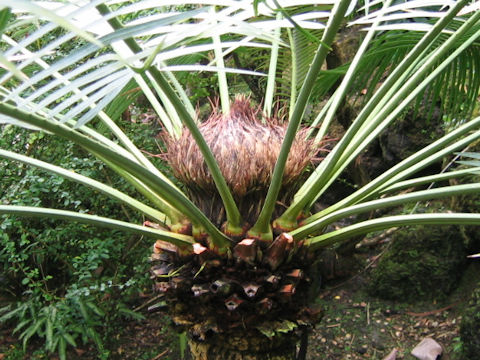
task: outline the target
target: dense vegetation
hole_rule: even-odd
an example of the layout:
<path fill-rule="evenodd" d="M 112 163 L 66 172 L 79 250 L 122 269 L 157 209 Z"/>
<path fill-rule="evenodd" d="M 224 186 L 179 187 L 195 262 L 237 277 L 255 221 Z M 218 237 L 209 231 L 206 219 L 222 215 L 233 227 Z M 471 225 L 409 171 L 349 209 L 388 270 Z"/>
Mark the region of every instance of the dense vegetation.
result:
<path fill-rule="evenodd" d="M 140 293 L 151 288 L 148 276 L 148 258 L 150 246 L 142 237 L 131 235 L 126 238 L 123 232 L 96 228 L 92 226 L 41 218 L 24 219 L 13 216 L 3 216 L 0 225 L 1 230 L 0 261 L 2 265 L 2 296 L 10 304 L 2 309 L 2 321 L 9 320 L 24 343 L 36 337 L 43 339 L 47 351 L 57 350 L 64 352 L 67 344 L 78 345 L 94 342 L 100 355 L 105 356 L 109 353 L 104 347 L 127 319 L 142 319 L 142 315 L 132 311 L 132 304 L 138 304 Z M 39 169 L 23 166 L 17 167 L 9 160 L 2 160 L 0 174 L 2 181 L 2 199 L 5 204 L 53 207 L 88 213 L 108 214 L 117 218 L 142 223 L 142 219 L 138 214 L 95 191 Z M 52 137 L 40 132 L 15 131 L 10 124 L 2 128 L 1 140 L 3 148 L 24 153 L 107 183 L 128 191 L 127 184 L 97 160 L 78 147 L 64 140 Z M 140 139 L 146 151 L 157 152 L 154 140 L 156 130 L 154 124 L 136 124 L 123 122 L 126 132 Z"/>

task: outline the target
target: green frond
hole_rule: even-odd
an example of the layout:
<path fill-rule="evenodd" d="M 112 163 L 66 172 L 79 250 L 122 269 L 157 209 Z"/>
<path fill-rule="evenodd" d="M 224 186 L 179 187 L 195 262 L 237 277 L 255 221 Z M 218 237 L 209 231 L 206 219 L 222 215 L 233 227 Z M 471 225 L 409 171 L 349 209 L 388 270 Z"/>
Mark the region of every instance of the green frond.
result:
<path fill-rule="evenodd" d="M 257 221 L 249 231 L 250 234 L 271 240 L 272 235 L 270 225 L 271 218 L 278 194 L 280 189 L 286 163 L 290 149 L 303 117 L 307 103 L 311 95 L 312 87 L 316 80 L 319 71 L 327 55 L 330 46 L 340 26 L 349 4 L 348 0 L 342 0 L 334 5 L 334 14 L 329 20 L 314 58 L 302 86 L 294 107 L 281 148 L 273 173 L 271 183 L 265 199 L 265 202 L 259 215 Z"/>
<path fill-rule="evenodd" d="M 362 110 L 339 143 L 302 187 L 298 193 L 294 202 L 283 216 L 285 220 L 289 215 L 291 221 L 302 211 L 309 208 L 320 195 L 332 184 L 333 180 L 339 176 L 347 164 L 351 163 L 369 143 L 409 105 L 437 78 L 439 74 L 454 63 L 455 58 L 476 41 L 479 33 L 477 26 L 480 14 L 477 13 L 470 18 L 454 33 L 429 55 L 425 57 L 425 52 L 429 50 L 431 45 L 444 26 L 448 25 L 448 17 L 443 18 L 423 38 L 395 70 L 386 79 Z M 450 18 L 461 8 L 462 4 L 460 3 L 448 13 Z M 472 29 L 476 30 L 475 34 L 469 33 Z M 466 34 L 470 34 L 468 40 L 465 38 Z M 460 44 L 459 39 L 463 40 Z"/>
<path fill-rule="evenodd" d="M 345 227 L 341 229 L 308 239 L 308 246 L 313 250 L 324 248 L 356 236 L 400 226 L 425 225 L 445 225 L 449 224 L 456 225 L 480 225 L 480 214 L 462 213 L 440 213 L 436 214 L 425 214 L 405 215 L 391 216 L 369 220 Z"/>
<path fill-rule="evenodd" d="M 326 228 L 326 226 L 342 219 L 345 219 L 353 215 L 356 215 L 385 208 L 391 208 L 399 206 L 404 206 L 409 203 L 421 201 L 426 201 L 454 196 L 463 195 L 476 194 L 480 193 L 480 184 L 468 184 L 449 186 L 432 189 L 423 190 L 374 200 L 364 202 L 350 206 L 346 206 L 325 216 L 313 215 L 305 220 L 306 224 L 290 232 L 295 239 L 303 239 Z"/>
<path fill-rule="evenodd" d="M 163 240 L 182 247 L 190 247 L 194 242 L 192 237 L 185 235 L 177 234 L 152 228 L 129 223 L 104 217 L 70 211 L 54 209 L 23 206 L 5 205 L 0 205 L 0 214 L 4 214 L 15 215 L 25 217 L 44 217 L 74 221 L 118 230 L 131 232 L 149 237 Z"/>
<path fill-rule="evenodd" d="M 77 173 L 73 170 L 69 170 L 35 159 L 6 150 L 0 149 L 0 158 L 5 158 L 21 162 L 61 176 L 68 179 L 103 193 L 112 198 L 123 203 L 128 206 L 144 214 L 159 223 L 164 223 L 169 225 L 170 221 L 166 215 L 155 209 L 142 203 L 128 195 L 121 192 L 105 184 Z"/>
<path fill-rule="evenodd" d="M 479 84 L 480 78 L 476 75 L 479 71 L 480 41 L 475 41 L 472 45 L 458 56 L 417 98 L 413 106 L 416 113 L 422 111 L 422 118 L 429 122 L 434 115 L 434 110 L 438 109 L 444 116 L 457 119 L 469 117 L 472 113 L 476 103 L 476 95 L 480 90 Z M 407 54 L 423 36 L 423 32 L 390 31 L 379 35 L 373 42 L 361 62 L 353 89 L 349 97 L 363 104 L 372 96 L 374 91 L 388 75 L 390 71 L 396 67 Z M 457 40 L 457 47 L 478 30 L 480 23 L 470 29 L 465 35 Z M 429 51 L 433 51 L 440 42 L 449 37 L 442 33 Z M 455 22 L 451 29 L 457 28 L 460 24 Z"/>

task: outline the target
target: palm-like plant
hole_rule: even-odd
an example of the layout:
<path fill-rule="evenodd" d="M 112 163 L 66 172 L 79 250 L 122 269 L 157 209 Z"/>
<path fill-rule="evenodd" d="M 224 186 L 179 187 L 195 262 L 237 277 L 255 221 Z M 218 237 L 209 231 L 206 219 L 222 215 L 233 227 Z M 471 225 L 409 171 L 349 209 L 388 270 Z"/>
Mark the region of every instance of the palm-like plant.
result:
<path fill-rule="evenodd" d="M 296 329 L 313 325 L 319 315 L 308 307 L 316 277 L 314 262 L 319 250 L 372 231 L 417 224 L 480 224 L 480 214 L 460 213 L 416 214 L 375 218 L 334 230 L 327 226 L 350 216 L 418 201 L 479 192 L 480 184 L 457 185 L 401 194 L 399 190 L 459 176 L 468 172 L 458 171 L 418 178 L 414 174 L 480 138 L 480 118 L 470 118 L 480 83 L 478 58 L 468 57 L 479 49 L 480 15 L 478 2 L 414 1 L 393 5 L 391 1 L 367 3 L 359 12 L 350 0 L 328 1 L 193 1 L 188 3 L 139 1 L 43 2 L 0 0 L 0 30 L 2 34 L 0 121 L 43 131 L 75 142 L 101 160 L 131 184 L 139 196 L 134 198 L 102 183 L 59 167 L 6 150 L 0 150 L 0 156 L 47 170 L 97 190 L 139 211 L 149 219 L 144 226 L 93 215 L 53 209 L 0 205 L 0 213 L 27 216 L 48 216 L 129 231 L 157 239 L 152 257 L 156 290 L 165 294 L 173 321 L 188 331 L 192 352 L 196 358 L 294 359 Z M 451 131 L 338 202 L 312 214 L 313 205 L 362 151 L 389 125 L 426 93 L 456 113 Z M 149 161 L 112 120 L 129 105 L 123 94 L 138 87 L 149 100 L 162 122 L 167 150 L 166 157 L 179 183 L 172 181 Z M 355 78 L 368 82 L 368 98 L 348 130 L 323 160 L 309 173 L 305 170 L 321 144 L 339 107 L 355 86 Z M 175 74 L 187 71 L 213 72 L 218 78 L 219 108 L 205 122 L 200 120 Z M 337 71 L 321 70 L 336 35 L 348 20 L 361 25 L 366 33 L 351 62 Z M 264 77 L 260 87 L 264 89 L 263 104 L 250 104 L 248 98 L 229 93 L 228 73 Z M 264 72 L 227 67 L 229 57 L 240 48 L 258 48 L 269 54 Z M 342 79 L 322 109 L 309 120 L 310 128 L 301 127 L 307 105 L 315 102 L 311 92 L 324 93 Z M 74 39 L 82 44 L 63 57 L 54 53 Z M 91 123 L 107 128 L 111 136 L 103 136 Z M 464 112 L 458 112 L 459 95 L 466 93 L 462 98 Z M 384 58 L 392 53 L 392 42 L 398 55 Z M 104 109 L 113 102 L 114 111 Z"/>

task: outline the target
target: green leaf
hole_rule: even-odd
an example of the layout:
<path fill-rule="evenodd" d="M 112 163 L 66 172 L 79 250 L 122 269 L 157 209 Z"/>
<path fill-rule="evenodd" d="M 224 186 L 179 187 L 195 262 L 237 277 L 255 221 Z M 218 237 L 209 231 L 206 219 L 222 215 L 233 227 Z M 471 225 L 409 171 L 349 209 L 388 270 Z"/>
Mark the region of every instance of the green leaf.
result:
<path fill-rule="evenodd" d="M 356 236 L 366 234 L 370 232 L 388 229 L 394 227 L 416 225 L 446 225 L 450 224 L 455 225 L 480 225 L 480 214 L 462 213 L 439 213 L 437 214 L 423 214 L 407 215 L 389 216 L 382 218 L 374 219 L 362 222 L 342 228 L 342 229 L 331 232 L 312 238 L 307 241 L 308 245 L 313 249 L 320 249 L 345 240 L 350 239 Z"/>
<path fill-rule="evenodd" d="M 74 338 L 68 333 L 63 333 L 62 336 L 66 341 L 69 344 L 74 347 L 77 347 L 77 345 Z"/>
<path fill-rule="evenodd" d="M 302 186 L 295 196 L 294 202 L 282 216 L 290 222 L 297 217 L 300 212 L 311 207 L 318 197 L 323 194 L 349 163 L 355 159 L 387 125 L 397 118 L 401 111 L 441 73 L 468 45 L 465 39 L 457 49 L 458 40 L 474 28 L 480 14 L 476 14 L 462 25 L 460 29 L 438 47 L 429 56 L 425 56 L 426 51 L 430 48 L 437 39 L 442 30 L 449 24 L 457 13 L 468 2 L 464 0 L 455 4 L 415 46 L 412 50 L 393 71 L 387 78 L 361 111 L 340 141 Z M 438 65 L 438 60 L 448 54 L 447 58 Z M 477 37 L 473 35 L 467 40 L 473 42 Z M 451 48 L 455 48 L 454 53 L 450 52 Z"/>
<path fill-rule="evenodd" d="M 96 313 L 94 314 L 98 314 L 97 315 L 102 317 L 105 316 L 105 312 L 103 311 L 99 308 L 93 303 L 89 301 L 85 303 L 87 304 L 86 305 Z"/>
<path fill-rule="evenodd" d="M 230 243 L 230 239 L 217 228 L 206 216 L 206 215 L 187 198 L 184 193 L 163 178 L 143 166 L 120 153 L 88 137 L 69 127 L 36 115 L 27 113 L 19 109 L 0 102 L 0 113 L 26 121 L 32 124 L 41 126 L 44 130 L 53 132 L 58 135 L 66 139 L 71 140 L 105 161 L 106 160 L 130 174 L 135 174 L 135 180 L 142 182 L 153 192 L 165 199 L 168 203 L 173 204 L 193 222 L 196 222 L 204 227 L 206 232 L 211 235 L 213 243 L 221 248 Z M 106 225 L 108 219 L 101 222 Z M 126 226 L 133 230 L 136 227 Z M 121 225 L 114 220 L 111 224 L 115 223 Z M 212 154 L 212 161 L 215 161 Z M 89 219 L 95 222 L 93 218 Z"/>
<path fill-rule="evenodd" d="M 86 323 L 89 324 L 91 323 L 91 319 L 90 315 L 89 315 L 86 307 L 84 302 L 82 300 L 78 300 L 79 309 L 82 316 Z"/>
<path fill-rule="evenodd" d="M 3 34 L 4 31 L 11 17 L 11 9 L 7 7 L 1 10 L 0 11 L 0 35 Z"/>
<path fill-rule="evenodd" d="M 225 66 L 224 59 L 222 51 L 222 44 L 220 40 L 220 35 L 216 34 L 212 37 L 212 41 L 214 45 L 214 49 L 215 63 L 217 67 L 216 73 L 218 77 L 218 84 L 222 113 L 227 115 L 230 111 L 230 104 L 229 91 L 226 74 L 224 70 Z M 211 8 L 210 14 L 215 15 L 215 8 Z"/>
<path fill-rule="evenodd" d="M 87 335 L 94 341 L 98 348 L 102 348 L 103 346 L 103 342 L 102 344 L 101 338 L 97 332 L 92 327 L 88 327 L 86 330 Z"/>
<path fill-rule="evenodd" d="M 179 344 L 181 359 L 184 360 L 186 355 L 186 351 L 188 346 L 188 338 L 186 333 L 185 332 L 178 335 L 179 339 Z"/>
<path fill-rule="evenodd" d="M 321 44 L 331 50 L 330 44 L 322 43 L 323 42 L 314 35 L 308 31 L 297 24 L 297 23 L 286 11 L 278 2 L 277 0 L 273 0 L 274 3 L 277 8 L 276 10 L 282 14 L 294 27 L 294 28 L 304 36 L 310 41 L 315 44 Z"/>
<path fill-rule="evenodd" d="M 51 319 L 49 318 L 47 318 L 46 323 L 46 348 L 52 351 L 55 349 L 52 349 L 53 341 L 53 324 Z"/>
<path fill-rule="evenodd" d="M 422 177 L 414 178 L 407 180 L 397 182 L 381 191 L 380 194 L 383 194 L 389 192 L 396 191 L 421 185 L 429 183 L 434 183 L 451 179 L 455 178 L 459 178 L 470 175 L 480 172 L 480 167 L 467 168 L 469 169 L 456 170 L 438 174 L 427 176 Z"/>
<path fill-rule="evenodd" d="M 142 226 L 126 222 L 104 217 L 82 213 L 78 213 L 71 211 L 60 210 L 56 209 L 29 207 L 9 205 L 0 205 L 0 214 L 14 214 L 20 216 L 48 217 L 80 222 L 119 230 L 130 231 L 139 234 L 163 240 L 179 246 L 188 247 L 195 242 L 191 236 L 178 234 L 170 232 Z"/>
<path fill-rule="evenodd" d="M 273 329 L 272 325 L 268 324 L 263 324 L 262 326 L 258 326 L 257 329 L 264 335 L 268 338 L 273 338 L 275 335 L 276 334 L 274 329 Z"/>
<path fill-rule="evenodd" d="M 23 314 L 26 310 L 27 309 L 25 305 L 21 306 L 19 306 L 13 310 L 9 311 L 7 311 L 11 309 L 11 304 L 0 309 L 0 313 L 5 312 L 7 312 L 5 314 L 0 317 L 0 322 L 4 322 L 9 320 L 13 318 L 19 314 L 21 319 L 23 316 Z"/>
<path fill-rule="evenodd" d="M 14 4 L 9 0 L 0 0 L 0 5 L 9 6 L 14 5 L 15 10 L 21 10 L 25 12 L 29 12 L 34 14 L 39 17 L 47 19 L 59 25 L 81 37 L 97 46 L 101 47 L 103 44 L 92 36 L 91 34 L 75 25 L 65 17 L 57 15 L 54 11 L 51 11 L 34 2 L 26 0 L 15 0 Z"/>
<path fill-rule="evenodd" d="M 325 60 L 330 46 L 340 26 L 349 4 L 349 0 L 341 0 L 335 4 L 334 14 L 329 20 L 328 24 L 307 75 L 303 83 L 292 113 L 276 164 L 273 172 L 272 179 L 265 201 L 260 214 L 255 224 L 249 231 L 250 235 L 256 237 L 264 237 L 272 241 L 272 235 L 270 227 L 270 221 L 282 183 L 285 166 L 288 158 L 289 152 L 299 127 L 312 91 L 312 87 Z"/>
<path fill-rule="evenodd" d="M 27 319 L 22 321 L 16 326 L 12 332 L 13 333 L 15 333 L 20 330 L 27 325 L 32 322 L 32 319 Z"/>
<path fill-rule="evenodd" d="M 121 116 L 135 100 L 141 93 L 136 82 L 132 79 L 119 93 L 119 95 L 105 108 L 105 112 L 112 120 L 117 121 Z"/>
<path fill-rule="evenodd" d="M 60 336 L 56 336 L 53 338 L 53 342 L 51 348 L 53 349 L 52 352 L 56 350 L 54 349 L 57 349 L 59 342 L 59 341 L 61 338 Z"/>
<path fill-rule="evenodd" d="M 58 348 L 58 352 L 60 359 L 61 360 L 65 360 L 67 359 L 66 354 L 66 348 L 67 344 L 65 339 L 66 338 L 62 337 L 59 339 Z"/>
<path fill-rule="evenodd" d="M 253 3 L 254 12 L 255 16 L 258 16 L 259 15 L 258 10 L 258 5 L 261 3 L 265 3 L 266 0 L 254 0 Z"/>
<path fill-rule="evenodd" d="M 119 307 L 118 311 L 123 314 L 133 319 L 138 320 L 143 320 L 146 318 L 141 314 L 139 313 L 129 309 L 122 306 L 123 307 Z"/>
<path fill-rule="evenodd" d="M 297 323 L 287 320 L 280 321 L 274 321 L 268 322 L 256 327 L 260 332 L 269 338 L 273 338 L 276 334 L 281 333 L 288 333 L 294 330 L 298 327 Z"/>
<path fill-rule="evenodd" d="M 294 322 L 288 320 L 284 320 L 282 321 L 277 323 L 276 331 L 280 333 L 287 333 L 292 331 L 298 327 L 298 325 Z"/>
<path fill-rule="evenodd" d="M 190 115 L 188 111 L 183 105 L 180 99 L 163 75 L 153 68 L 150 71 L 158 85 L 166 94 L 181 117 L 185 125 L 190 131 L 202 154 L 214 181 L 225 208 L 227 215 L 227 229 L 234 233 L 241 233 L 242 229 L 242 218 L 229 187 L 228 187 L 216 160 L 211 150 L 207 144 L 195 121 Z M 212 240 L 213 244 L 221 249 L 230 244 L 226 239 L 212 233 Z M 202 224 L 208 233 L 210 224 Z"/>
<path fill-rule="evenodd" d="M 37 319 L 39 318 L 33 320 L 34 322 L 31 326 L 26 329 L 18 338 L 23 339 L 23 350 L 25 351 L 29 340 L 32 336 L 40 332 L 40 329 L 42 325 L 46 322 L 46 318 L 42 317 L 44 318 Z"/>
<path fill-rule="evenodd" d="M 475 167 L 479 167 L 480 165 L 480 161 L 476 161 L 470 160 L 472 161 L 457 161 L 457 163 L 464 165 Z"/>
<path fill-rule="evenodd" d="M 267 117 L 271 116 L 273 108 L 273 104 L 274 94 L 276 82 L 276 73 L 278 70 L 278 58 L 280 42 L 280 28 L 276 28 L 274 32 L 274 37 L 275 39 L 272 44 L 272 49 L 269 55 L 270 56 L 270 60 L 268 68 L 268 72 L 267 83 L 264 98 L 264 110 L 263 110 Z M 277 14 L 277 19 L 280 20 L 281 18 L 281 14 Z"/>
<path fill-rule="evenodd" d="M 168 222 L 165 214 L 163 214 L 155 209 L 150 207 L 110 186 L 104 184 L 100 182 L 77 173 L 73 170 L 68 170 L 48 163 L 6 150 L 0 149 L 0 157 L 22 162 L 56 174 L 101 192 L 114 199 L 118 200 L 127 205 L 145 214 L 160 223 Z"/>
<path fill-rule="evenodd" d="M 480 194 L 480 182 L 473 184 L 469 184 L 455 185 L 413 192 L 390 197 L 385 197 L 380 199 L 369 201 L 352 206 L 346 206 L 336 211 L 324 216 L 319 216 L 321 213 L 313 215 L 305 220 L 306 225 L 300 227 L 289 233 L 297 240 L 303 239 L 309 235 L 324 228 L 328 225 L 338 220 L 347 218 L 353 215 L 369 212 L 388 207 L 392 207 L 414 202 L 431 200 L 453 196 L 457 196 L 473 194 Z"/>
<path fill-rule="evenodd" d="M 376 196 L 384 190 L 403 180 L 408 178 L 429 165 L 439 161 L 445 156 L 457 151 L 480 138 L 480 131 L 477 131 L 465 137 L 464 136 L 476 128 L 480 125 L 480 116 L 460 126 L 416 153 L 398 163 L 358 190 L 329 207 L 316 214 L 315 217 L 322 217 L 334 211 L 359 202 L 365 199 Z"/>
<path fill-rule="evenodd" d="M 472 152 L 460 152 L 455 154 L 458 155 L 462 157 L 466 157 L 474 159 L 480 160 L 480 153 Z"/>

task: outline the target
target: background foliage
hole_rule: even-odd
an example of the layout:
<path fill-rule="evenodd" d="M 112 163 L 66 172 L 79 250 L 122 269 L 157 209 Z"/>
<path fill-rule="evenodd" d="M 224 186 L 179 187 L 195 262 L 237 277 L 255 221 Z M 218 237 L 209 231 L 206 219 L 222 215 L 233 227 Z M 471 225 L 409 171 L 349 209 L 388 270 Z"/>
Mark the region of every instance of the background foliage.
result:
<path fill-rule="evenodd" d="M 141 237 L 86 225 L 35 218 L 30 219 L 2 216 L 0 220 L 0 254 L 2 295 L 15 301 L 1 310 L 1 321 L 12 323 L 25 346 L 35 335 L 45 340 L 45 350 L 64 352 L 67 344 L 76 346 L 90 342 L 95 343 L 101 356 L 107 356 L 108 352 L 103 345 L 111 339 L 125 319 L 141 319 L 141 315 L 132 311 L 133 305 L 138 305 L 138 294 L 150 288 L 147 272 L 149 266 L 146 260 L 150 252 L 150 244 Z M 0 160 L 1 195 L 4 202 L 17 205 L 43 206 L 110 215 L 120 219 L 141 223 L 143 219 L 136 213 L 90 189 L 32 167 L 18 165 L 6 160 Z M 1 127 L 0 147 L 24 153 L 107 183 L 128 192 L 127 184 L 98 161 L 70 142 L 38 132 L 14 129 L 10 124 Z M 131 137 L 140 140 L 145 150 L 154 153 L 159 152 L 155 142 L 156 126 L 150 122 L 137 124 L 125 121 L 121 124 Z"/>

